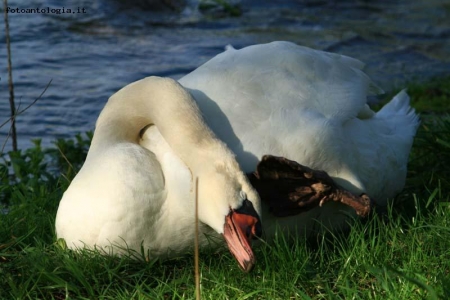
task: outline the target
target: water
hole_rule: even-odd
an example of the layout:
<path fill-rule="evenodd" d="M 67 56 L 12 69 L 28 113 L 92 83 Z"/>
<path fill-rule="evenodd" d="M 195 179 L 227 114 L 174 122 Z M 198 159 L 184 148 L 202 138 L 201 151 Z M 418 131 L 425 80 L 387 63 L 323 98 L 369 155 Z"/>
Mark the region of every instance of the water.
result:
<path fill-rule="evenodd" d="M 402 86 L 407 80 L 421 80 L 450 72 L 450 1 L 434 0 L 361 1 L 351 0 L 340 1 L 308 0 L 263 1 L 252 0 L 242 1 L 243 13 L 241 17 L 216 17 L 199 13 L 192 2 L 182 13 L 145 11 L 113 0 L 75 1 L 64 1 L 64 5 L 52 0 L 31 1 L 9 0 L 9 6 L 13 8 L 85 8 L 86 14 L 9 14 L 12 43 L 12 57 L 16 99 L 22 108 L 35 99 L 51 79 L 52 83 L 43 97 L 17 120 L 18 142 L 20 149 L 31 146 L 30 138 L 41 138 L 46 146 L 57 137 L 71 137 L 77 133 L 93 129 L 98 114 L 110 95 L 128 83 L 150 75 L 169 76 L 178 79 L 223 50 L 225 45 L 230 44 L 238 48 L 252 44 L 269 42 L 275 40 L 287 40 L 311 47 L 350 55 L 365 62 L 370 76 L 385 90 Z M 0 53 L 0 124 L 9 117 L 5 46 Z M 0 131 L 0 144 L 5 141 L 8 128 L 4 126 Z M 0 40 L 5 40 L 2 26 Z M 12 149 L 8 141 L 6 150 Z"/>

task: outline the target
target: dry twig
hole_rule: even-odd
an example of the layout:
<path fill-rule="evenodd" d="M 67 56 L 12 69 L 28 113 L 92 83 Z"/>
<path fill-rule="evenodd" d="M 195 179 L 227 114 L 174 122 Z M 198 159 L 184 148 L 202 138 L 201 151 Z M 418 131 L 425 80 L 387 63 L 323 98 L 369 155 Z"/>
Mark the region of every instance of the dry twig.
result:
<path fill-rule="evenodd" d="M 18 116 L 23 113 L 36 103 L 44 94 L 46 92 L 52 81 L 52 78 L 45 87 L 44 89 L 39 96 L 23 109 L 19 111 L 14 112 L 14 114 L 9 118 L 7 120 L 0 124 L 0 128 L 1 128 L 5 125 L 11 120 L 16 118 Z M 3 145 L 2 146 L 2 150 L 1 148 L 0 153 L 3 153 L 7 141 L 9 137 L 9 135 L 8 135 Z"/>
<path fill-rule="evenodd" d="M 8 82 L 10 98 L 9 98 L 11 114 L 11 118 L 9 119 L 11 122 L 11 127 L 10 131 L 12 138 L 12 142 L 13 150 L 16 151 L 17 149 L 17 137 L 15 123 L 15 114 L 16 108 L 15 110 L 14 93 L 14 87 L 12 77 L 12 70 L 11 57 L 10 44 L 9 25 L 7 9 L 8 5 L 6 0 L 4 0 L 4 12 L 5 28 L 5 32 L 7 51 L 8 78 Z"/>
<path fill-rule="evenodd" d="M 199 300 L 201 299 L 200 286 L 199 263 L 199 231 L 198 224 L 199 226 L 198 215 L 198 177 L 196 178 L 195 199 L 195 244 L 194 253 L 195 273 L 195 277 L 196 295 L 196 299 Z"/>

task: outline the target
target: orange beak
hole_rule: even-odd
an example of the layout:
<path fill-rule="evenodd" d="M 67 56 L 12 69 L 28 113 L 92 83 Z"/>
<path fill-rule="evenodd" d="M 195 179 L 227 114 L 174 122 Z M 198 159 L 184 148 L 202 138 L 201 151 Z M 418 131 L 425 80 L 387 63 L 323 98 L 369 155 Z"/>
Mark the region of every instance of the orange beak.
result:
<path fill-rule="evenodd" d="M 249 200 L 245 200 L 241 208 L 235 210 L 231 209 L 229 214 L 225 217 L 224 236 L 230 251 L 238 262 L 243 271 L 248 272 L 252 269 L 256 261 L 250 243 L 252 238 L 260 237 L 262 232 L 260 219 L 253 206 Z"/>

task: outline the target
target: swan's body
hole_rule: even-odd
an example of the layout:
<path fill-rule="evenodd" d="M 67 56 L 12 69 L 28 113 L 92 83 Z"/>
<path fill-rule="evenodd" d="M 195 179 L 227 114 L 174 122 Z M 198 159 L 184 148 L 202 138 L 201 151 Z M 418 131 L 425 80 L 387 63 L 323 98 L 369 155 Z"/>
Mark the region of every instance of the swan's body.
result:
<path fill-rule="evenodd" d="M 178 81 L 192 94 L 207 124 L 204 124 L 196 107 L 184 104 L 188 96 L 180 96 L 180 91 L 173 92 L 174 86 L 161 79 L 148 78 L 129 85 L 111 97 L 99 118 L 90 150 L 84 165 L 61 200 L 56 222 L 57 236 L 65 239 L 69 247 L 95 246 L 106 247 L 116 244 L 140 251 L 141 245 L 155 256 L 161 256 L 182 253 L 192 246 L 194 226 L 193 176 L 199 176 L 201 186 L 199 198 L 201 232 L 214 237 L 223 232 L 224 216 L 229 208 L 238 209 L 246 195 L 261 216 L 259 200 L 241 172 L 252 172 L 263 154 L 282 156 L 313 168 L 325 170 L 342 186 L 356 193 L 365 192 L 381 205 L 403 188 L 409 151 L 418 125 L 418 118 L 409 105 L 409 98 L 405 92 L 400 93 L 378 113 L 374 113 L 366 104 L 368 92 L 376 89 L 366 75 L 361 71 L 362 63 L 349 57 L 317 51 L 285 42 L 276 42 L 270 44 L 253 46 L 238 50 L 230 48 Z M 262 208 L 262 224 L 269 235 L 277 225 L 298 231 L 308 231 L 316 218 L 338 224 L 345 219 L 339 211 L 345 207 L 332 203 L 302 215 L 276 220 Z M 151 123 L 157 125 L 148 127 L 140 140 L 139 131 Z M 220 168 L 226 169 L 225 176 L 215 174 Z M 201 245 L 205 246 L 209 241 L 201 234 Z M 240 167 L 235 162 L 230 150 L 235 154 Z"/>

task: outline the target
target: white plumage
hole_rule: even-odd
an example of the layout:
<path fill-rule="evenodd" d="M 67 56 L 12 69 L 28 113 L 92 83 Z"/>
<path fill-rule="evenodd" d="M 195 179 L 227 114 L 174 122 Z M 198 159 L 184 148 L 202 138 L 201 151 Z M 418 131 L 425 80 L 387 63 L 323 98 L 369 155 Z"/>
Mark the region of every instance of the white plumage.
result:
<path fill-rule="evenodd" d="M 311 231 L 317 219 L 341 226 L 345 221 L 344 206 L 332 203 L 299 216 L 277 219 L 269 215 L 265 208 L 260 209 L 259 198 L 242 173 L 254 171 L 259 159 L 265 154 L 285 157 L 310 167 L 328 172 L 339 184 L 355 193 L 365 192 L 381 206 L 404 187 L 408 156 L 419 121 L 413 109 L 409 105 L 409 96 L 403 90 L 377 114 L 367 106 L 367 95 L 378 89 L 360 69 L 364 66 L 360 61 L 344 56 L 314 50 L 286 42 L 274 42 L 269 44 L 251 46 L 240 50 L 229 48 L 178 81 L 194 96 L 198 109 L 175 83 L 168 79 L 148 78 L 129 85 L 112 96 L 99 117 L 93 141 L 85 164 L 71 184 L 61 201 L 56 220 L 57 236 L 65 239 L 69 247 L 123 245 L 140 252 L 141 244 L 155 256 L 176 255 L 184 252 L 192 246 L 194 227 L 193 176 L 199 176 L 201 189 L 199 197 L 201 232 L 211 237 L 222 233 L 225 216 L 230 208 L 238 208 L 246 196 L 262 218 L 262 223 L 268 237 L 272 235 L 276 226 L 301 233 Z M 202 233 L 201 245 L 206 246 L 209 240 Z M 144 133 L 140 139 L 141 129 L 152 124 Z"/>

